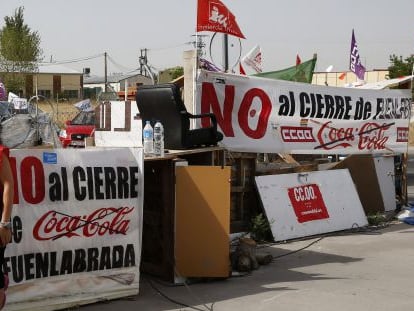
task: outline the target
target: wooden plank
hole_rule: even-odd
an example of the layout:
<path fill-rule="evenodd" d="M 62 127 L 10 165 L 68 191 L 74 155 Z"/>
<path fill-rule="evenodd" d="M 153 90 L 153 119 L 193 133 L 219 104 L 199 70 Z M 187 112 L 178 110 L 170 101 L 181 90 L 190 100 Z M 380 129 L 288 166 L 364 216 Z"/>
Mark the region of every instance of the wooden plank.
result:
<path fill-rule="evenodd" d="M 300 165 L 300 163 L 295 160 L 292 155 L 288 154 L 284 154 L 278 153 L 278 156 L 285 162 L 291 164 Z"/>
<path fill-rule="evenodd" d="M 185 166 L 176 168 L 176 203 L 175 248 L 176 272 L 179 277 L 229 277 L 229 246 L 230 210 L 230 182 L 229 184 L 230 167 Z"/>

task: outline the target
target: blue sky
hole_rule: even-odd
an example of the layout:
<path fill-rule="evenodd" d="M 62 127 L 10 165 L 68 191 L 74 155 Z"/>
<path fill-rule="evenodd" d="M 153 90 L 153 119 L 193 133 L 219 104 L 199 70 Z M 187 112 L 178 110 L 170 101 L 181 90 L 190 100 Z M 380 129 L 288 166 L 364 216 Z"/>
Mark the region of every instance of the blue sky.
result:
<path fill-rule="evenodd" d="M 346 1 L 328 0 L 292 0 L 286 1 L 264 0 L 251 1 L 241 0 L 221 0 L 234 14 L 246 39 L 241 41 L 242 51 L 238 51 L 238 41 L 231 49 L 231 60 L 236 59 L 240 52 L 242 56 L 257 44 L 261 46 L 264 70 L 268 71 L 280 69 L 294 65 L 297 52 L 303 61 L 311 58 L 314 53 L 318 54 L 317 71 L 323 71 L 332 64 L 334 71 L 343 71 L 348 69 L 351 34 L 354 28 L 362 62 L 368 70 L 388 68 L 389 62 L 389 54 L 395 54 L 407 57 L 414 53 L 414 0 L 387 1 L 383 0 L 350 0 Z M 114 1 L 82 0 L 0 0 L 0 27 L 4 26 L 4 16 L 11 16 L 19 6 L 24 6 L 25 21 L 31 29 L 39 32 L 45 61 L 56 61 L 82 59 L 91 56 L 101 55 L 106 51 L 111 58 L 108 67 L 109 73 L 124 72 L 138 68 L 138 59 L 141 49 L 147 48 L 149 64 L 159 70 L 182 64 L 182 52 L 193 47 L 188 43 L 194 40 L 196 18 L 197 0 L 170 1 L 166 0 L 120 0 Z M 67 64 L 69 67 L 80 70 L 84 67 L 90 67 L 93 74 L 102 75 L 104 70 L 103 56 L 91 60 Z M 209 47 L 212 33 L 206 33 L 205 42 Z M 214 55 L 218 42 L 214 40 L 212 46 Z M 206 57 L 210 56 L 207 50 Z"/>

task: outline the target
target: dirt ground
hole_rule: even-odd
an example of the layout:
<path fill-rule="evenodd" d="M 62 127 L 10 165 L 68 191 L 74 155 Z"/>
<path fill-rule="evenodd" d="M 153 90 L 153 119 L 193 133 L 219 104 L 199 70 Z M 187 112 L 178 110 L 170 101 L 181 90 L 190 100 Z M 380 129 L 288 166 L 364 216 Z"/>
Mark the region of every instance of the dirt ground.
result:
<path fill-rule="evenodd" d="M 67 101 L 58 103 L 50 101 L 42 101 L 38 103 L 39 109 L 50 114 L 55 123 L 60 127 L 58 128 L 63 128 L 65 121 L 73 119 L 79 111 L 74 105 L 78 101 Z M 97 104 L 92 101 L 92 105 L 94 108 Z"/>

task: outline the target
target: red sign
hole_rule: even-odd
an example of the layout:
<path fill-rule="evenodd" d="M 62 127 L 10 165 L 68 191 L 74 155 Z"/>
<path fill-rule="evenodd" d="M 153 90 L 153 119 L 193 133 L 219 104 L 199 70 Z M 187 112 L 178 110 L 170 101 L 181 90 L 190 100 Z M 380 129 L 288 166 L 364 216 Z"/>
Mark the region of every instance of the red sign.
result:
<path fill-rule="evenodd" d="M 309 184 L 307 185 L 299 186 L 291 188 L 288 188 L 288 194 L 297 218 L 298 222 L 301 223 L 316 220 L 329 218 L 329 215 L 319 188 L 317 184 Z"/>
<path fill-rule="evenodd" d="M 397 127 L 397 142 L 408 142 L 409 136 L 409 128 L 407 127 Z"/>
<path fill-rule="evenodd" d="M 298 127 L 286 126 L 282 126 L 281 128 L 281 132 L 282 138 L 284 142 L 314 142 L 315 138 L 313 137 L 312 128 L 308 127 Z"/>

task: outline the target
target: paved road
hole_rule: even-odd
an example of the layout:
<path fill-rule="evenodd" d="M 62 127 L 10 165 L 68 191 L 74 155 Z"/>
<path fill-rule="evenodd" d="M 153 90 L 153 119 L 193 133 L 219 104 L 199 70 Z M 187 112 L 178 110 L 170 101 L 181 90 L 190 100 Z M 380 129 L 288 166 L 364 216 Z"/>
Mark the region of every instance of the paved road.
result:
<path fill-rule="evenodd" d="M 140 292 L 137 297 L 79 307 L 80 311 L 138 310 L 165 311 L 169 310 L 250 311 L 271 311 L 275 310 L 288 311 L 304 310 L 309 311 L 347 311 L 351 310 L 378 311 L 400 311 L 412 310 L 414 305 L 414 295 L 412 291 L 412 280 L 414 280 L 414 227 L 395 222 L 385 228 L 325 237 L 321 239 L 312 239 L 271 246 L 264 250 L 276 257 L 282 255 L 269 265 L 261 267 L 250 275 L 242 277 L 235 277 L 222 281 L 200 283 L 178 287 L 159 283 L 142 275 Z M 414 147 L 409 154 L 409 197 L 414 199 Z"/>
<path fill-rule="evenodd" d="M 407 181 L 408 187 L 407 187 L 409 203 L 410 201 L 414 201 L 414 147 L 410 147 L 408 151 L 408 162 L 407 177 Z"/>
<path fill-rule="evenodd" d="M 414 303 L 412 291 L 414 247 L 413 248 L 414 230 L 411 226 L 403 224 L 393 224 L 386 228 L 376 231 L 326 237 L 319 241 L 314 239 L 273 246 L 265 250 L 275 256 L 281 256 L 308 246 L 308 248 L 277 259 L 269 265 L 261 267 L 248 276 L 231 278 L 224 281 L 201 283 L 177 287 L 168 286 L 152 281 L 153 288 L 147 278 L 142 278 L 140 293 L 134 300 L 120 300 L 80 307 L 80 311 L 145 310 L 170 310 L 259 311 L 296 311 L 300 310 L 313 311 L 347 311 L 351 310 L 378 311 L 403 311 L 412 310 Z M 180 306 L 179 303 L 188 305 L 193 308 Z"/>

